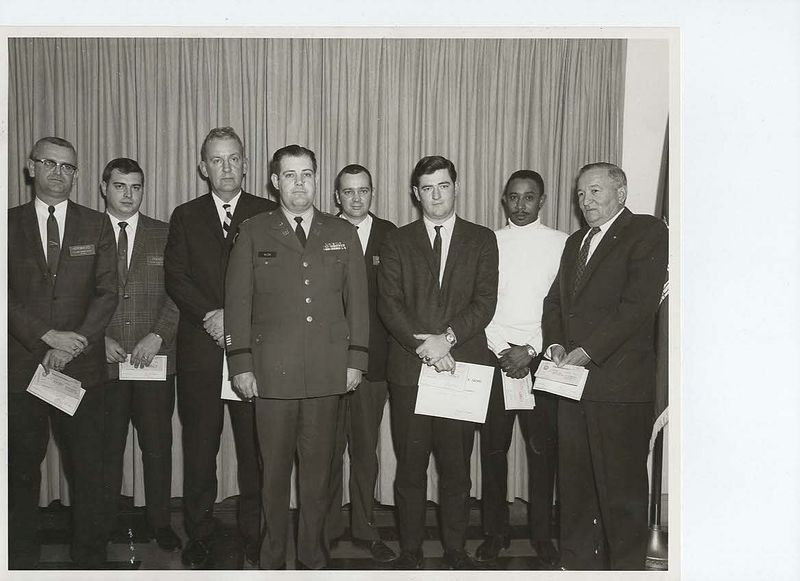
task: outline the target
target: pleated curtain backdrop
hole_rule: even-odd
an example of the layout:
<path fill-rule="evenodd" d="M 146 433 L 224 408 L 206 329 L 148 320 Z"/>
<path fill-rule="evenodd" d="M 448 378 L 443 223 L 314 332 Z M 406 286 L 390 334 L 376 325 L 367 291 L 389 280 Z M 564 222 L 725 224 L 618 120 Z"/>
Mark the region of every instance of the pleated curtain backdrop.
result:
<path fill-rule="evenodd" d="M 79 164 L 72 200 L 103 211 L 98 182 L 105 162 L 120 156 L 138 159 L 146 174 L 146 192 L 141 212 L 168 222 L 172 209 L 208 190 L 197 169 L 201 141 L 211 128 L 230 124 L 242 136 L 250 163 L 244 189 L 258 195 L 269 196 L 269 158 L 276 149 L 292 142 L 310 147 L 318 155 L 320 183 L 317 207 L 333 212 L 333 180 L 341 166 L 360 162 L 372 171 L 376 188 L 373 212 L 402 225 L 419 217 L 410 195 L 410 173 L 419 157 L 438 153 L 452 159 L 459 173 L 458 215 L 495 229 L 505 222 L 499 196 L 510 172 L 528 167 L 542 173 L 549 198 L 540 217 L 545 224 L 570 233 L 580 226 L 573 190 L 577 168 L 590 161 L 621 161 L 626 41 L 614 39 L 407 39 L 132 38 L 16 38 L 9 41 L 8 206 L 13 207 L 32 199 L 23 169 L 34 140 L 50 134 L 69 139 L 77 148 Z M 236 493 L 233 441 L 226 425 L 220 462 L 220 499 Z M 525 497 L 524 447 L 512 446 L 509 497 Z M 59 497 L 58 464 L 51 442 L 41 501 Z M 179 496 L 182 483 L 179 426 L 176 419 L 173 493 Z M 142 500 L 141 477 L 127 471 L 124 491 L 136 490 L 137 504 Z M 390 502 L 392 475 L 381 471 L 386 490 L 379 500 Z M 391 455 L 391 444 L 381 443 L 381 456 Z M 129 440 L 129 456 L 138 457 L 138 449 Z M 479 475 L 473 462 L 473 481 Z"/>

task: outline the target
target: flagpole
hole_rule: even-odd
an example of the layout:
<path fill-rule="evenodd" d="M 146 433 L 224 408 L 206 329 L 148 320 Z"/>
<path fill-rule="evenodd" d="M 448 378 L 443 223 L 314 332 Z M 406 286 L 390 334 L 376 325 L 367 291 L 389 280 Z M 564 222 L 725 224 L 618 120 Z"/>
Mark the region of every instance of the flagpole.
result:
<path fill-rule="evenodd" d="M 662 500 L 663 433 L 663 428 L 657 435 L 653 449 L 652 458 L 652 476 L 649 521 L 650 534 L 645 565 L 646 569 L 661 570 L 667 570 L 668 560 L 668 539 L 666 529 L 661 526 Z"/>

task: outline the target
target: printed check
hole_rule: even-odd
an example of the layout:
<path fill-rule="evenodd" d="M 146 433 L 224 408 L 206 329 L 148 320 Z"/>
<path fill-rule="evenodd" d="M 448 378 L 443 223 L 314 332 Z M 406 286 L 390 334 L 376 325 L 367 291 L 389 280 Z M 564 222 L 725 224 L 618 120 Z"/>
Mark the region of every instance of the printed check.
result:
<path fill-rule="evenodd" d="M 161 381 L 166 380 L 167 364 L 167 355 L 156 355 L 153 359 L 148 367 L 138 368 L 130 363 L 131 358 L 131 354 L 127 354 L 126 361 L 119 363 L 119 380 L 125 380 L 148 381 Z"/>
<path fill-rule="evenodd" d="M 71 416 L 75 413 L 85 393 L 85 389 L 81 388 L 81 382 L 52 369 L 45 375 L 43 366 L 39 364 L 26 391 Z"/>
<path fill-rule="evenodd" d="M 438 373 L 434 367 L 422 364 L 418 383 L 419 387 L 417 397 L 415 410 L 416 414 L 433 416 L 480 423 L 485 422 L 494 371 L 493 367 L 456 361 L 456 366 L 453 373 L 446 372 Z"/>
<path fill-rule="evenodd" d="M 535 373 L 536 378 L 533 389 L 547 392 L 574 400 L 580 400 L 588 377 L 588 370 L 580 366 L 566 365 L 560 368 L 553 362 L 544 360 L 540 364 Z"/>

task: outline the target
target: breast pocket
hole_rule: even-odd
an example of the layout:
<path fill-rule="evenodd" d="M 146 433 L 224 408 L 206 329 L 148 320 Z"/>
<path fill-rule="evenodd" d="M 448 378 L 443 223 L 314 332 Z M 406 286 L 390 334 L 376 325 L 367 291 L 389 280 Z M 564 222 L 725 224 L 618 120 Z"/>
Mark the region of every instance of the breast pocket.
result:
<path fill-rule="evenodd" d="M 257 293 L 272 293 L 278 290 L 279 277 L 281 270 L 281 266 L 276 257 L 257 257 L 253 267 L 254 286 Z"/>
<path fill-rule="evenodd" d="M 322 261 L 325 269 L 326 281 L 334 290 L 341 290 L 345 274 L 347 256 L 345 251 L 329 251 L 324 253 Z"/>

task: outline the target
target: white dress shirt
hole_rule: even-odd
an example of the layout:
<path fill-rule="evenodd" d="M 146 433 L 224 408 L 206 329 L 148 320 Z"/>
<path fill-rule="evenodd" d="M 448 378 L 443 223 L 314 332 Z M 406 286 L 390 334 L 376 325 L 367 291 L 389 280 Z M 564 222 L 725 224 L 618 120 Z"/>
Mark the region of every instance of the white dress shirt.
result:
<path fill-rule="evenodd" d="M 560 261 L 568 235 L 562 232 L 545 226 L 538 220 L 521 228 L 509 221 L 508 225 L 496 232 L 499 255 L 499 276 L 497 305 L 493 319 L 486 328 L 488 346 L 499 358 L 499 353 L 509 348 L 510 344 L 531 346 L 539 353 L 542 349 L 542 330 L 541 325 L 543 302 L 558 272 Z"/>
<path fill-rule="evenodd" d="M 48 205 L 37 197 L 34 202 L 42 247 L 45 259 L 47 259 L 47 222 L 49 215 Z M 65 225 L 67 205 L 67 199 L 54 205 L 55 209 L 54 215 L 58 225 L 59 237 L 59 248 L 63 247 L 63 241 Z"/>
<path fill-rule="evenodd" d="M 448 254 L 456 217 L 455 213 L 442 224 L 435 224 L 423 216 L 423 220 L 429 239 L 432 249 L 436 233 L 435 226 L 443 226 L 440 230 L 440 234 L 442 241 L 440 266 L 439 271 L 439 284 L 441 285 L 445 268 L 447 261 Z"/>
<path fill-rule="evenodd" d="M 131 217 L 123 220 L 116 217 L 110 212 L 107 212 L 111 222 L 114 232 L 115 240 L 119 242 L 119 234 L 121 229 L 119 223 L 123 221 L 127 223 L 126 231 L 127 237 L 127 266 L 130 267 L 131 260 L 139 217 L 139 211 Z"/>
<path fill-rule="evenodd" d="M 230 201 L 226 202 L 213 192 L 212 193 L 212 198 L 215 204 L 220 222 L 220 226 L 225 237 L 224 225 L 223 227 L 226 217 L 226 211 L 223 207 L 224 203 L 230 206 L 228 209 L 232 217 L 241 194 L 242 190 L 240 189 L 239 191 Z"/>
<path fill-rule="evenodd" d="M 314 207 L 312 206 L 302 214 L 297 214 L 292 212 L 282 205 L 281 204 L 281 209 L 288 222 L 290 227 L 294 230 L 297 225 L 295 218 L 299 216 L 303 218 L 301 225 L 306 235 L 306 239 L 308 239 L 310 229 L 314 214 Z"/>

